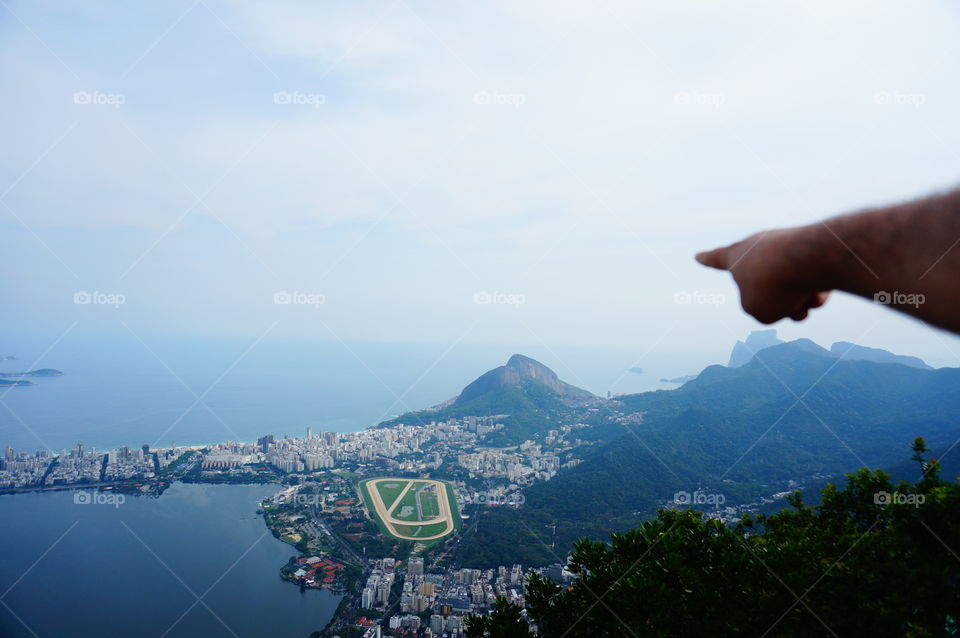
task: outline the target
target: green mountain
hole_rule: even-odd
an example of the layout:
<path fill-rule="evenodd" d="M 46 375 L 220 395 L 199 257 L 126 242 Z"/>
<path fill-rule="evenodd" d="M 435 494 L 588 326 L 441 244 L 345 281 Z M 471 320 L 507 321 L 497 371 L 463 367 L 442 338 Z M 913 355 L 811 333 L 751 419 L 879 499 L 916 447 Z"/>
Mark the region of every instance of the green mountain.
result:
<path fill-rule="evenodd" d="M 670 502 L 678 491 L 722 494 L 726 505 L 750 503 L 800 484 L 809 488 L 863 466 L 886 468 L 902 463 L 915 436 L 924 436 L 934 452 L 948 450 L 960 436 L 960 368 L 924 369 L 904 365 L 840 358 L 810 341 L 802 340 L 764 348 L 742 367 L 711 366 L 679 389 L 616 397 L 605 409 L 623 414 L 642 413 L 643 423 L 628 430 L 619 425 L 621 436 L 601 443 L 576 467 L 560 472 L 553 480 L 524 489 L 525 505 L 518 510 L 485 508 L 476 524 L 476 538 L 514 558 L 543 557 L 546 546 L 565 548 L 578 537 L 604 538 L 609 531 L 629 528 Z M 481 563 L 491 549 L 476 546 L 467 536 L 460 558 L 466 563 Z M 960 455 L 960 445 L 950 453 Z"/>
<path fill-rule="evenodd" d="M 543 431 L 556 427 L 559 413 L 601 402 L 600 398 L 587 391 L 564 382 L 550 368 L 531 358 L 515 353 L 506 363 L 485 373 L 466 386 L 457 397 L 432 409 L 408 413 L 379 425 L 383 427 L 403 423 L 424 423 L 429 421 L 466 416 L 498 416 L 505 427 L 488 435 L 485 442 L 491 445 L 515 445 Z"/>
<path fill-rule="evenodd" d="M 548 395 L 563 403 L 571 402 L 575 404 L 579 402 L 587 401 L 597 398 L 592 393 L 561 381 L 552 370 L 538 361 L 520 354 L 513 354 L 505 365 L 491 370 L 484 374 L 464 388 L 454 402 L 454 406 L 465 406 L 478 399 L 495 400 L 499 393 L 512 388 L 524 390 L 533 388 L 535 394 L 541 394 L 545 388 Z"/>

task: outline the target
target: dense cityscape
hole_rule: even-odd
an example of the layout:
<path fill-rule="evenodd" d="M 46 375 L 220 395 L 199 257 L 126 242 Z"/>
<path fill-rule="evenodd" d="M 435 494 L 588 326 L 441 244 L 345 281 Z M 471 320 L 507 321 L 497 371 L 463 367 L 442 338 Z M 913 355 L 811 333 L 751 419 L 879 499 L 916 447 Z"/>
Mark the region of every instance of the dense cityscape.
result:
<path fill-rule="evenodd" d="M 569 451 L 584 444 L 570 434 L 583 424 L 565 426 L 548 432 L 541 442 L 525 441 L 513 451 L 481 447 L 484 434 L 504 427 L 493 417 L 469 417 L 425 424 L 369 429 L 354 433 L 314 432 L 309 427 L 304 438 L 263 436 L 254 443 L 229 442 L 200 446 L 173 446 L 166 448 L 152 448 L 146 444 L 135 449 L 125 446 L 109 450 L 88 449 L 81 443 L 71 450 L 26 452 L 7 446 L 0 462 L 0 491 L 109 482 L 156 480 L 170 464 L 188 453 L 195 454 L 200 476 L 242 477 L 256 473 L 266 467 L 281 474 L 311 473 L 316 471 L 373 462 L 404 472 L 433 471 L 450 461 L 469 475 L 487 478 L 501 478 L 519 486 L 552 478 L 560 468 L 577 465 Z"/>
<path fill-rule="evenodd" d="M 539 481 L 548 481 L 560 471 L 580 463 L 571 451 L 586 444 L 575 436 L 583 424 L 562 425 L 539 438 L 506 448 L 483 447 L 485 435 L 505 428 L 495 416 L 470 416 L 420 424 L 373 428 L 350 434 L 307 429 L 304 438 L 263 436 L 255 442 L 230 442 L 155 448 L 148 445 L 102 450 L 80 444 L 71 450 L 26 452 L 7 446 L 0 462 L 0 491 L 8 493 L 36 490 L 95 489 L 108 494 L 160 495 L 174 481 L 209 483 L 279 482 L 286 485 L 262 504 L 261 514 L 275 536 L 299 549 L 302 555 L 281 569 L 282 577 L 303 588 L 324 588 L 347 594 L 332 623 L 343 636 L 357 629 L 362 636 L 462 636 L 465 616 L 487 611 L 499 597 L 524 607 L 524 584 L 529 573 L 542 573 L 562 583 L 571 576 L 560 563 L 547 567 L 500 566 L 494 569 L 459 569 L 449 563 L 449 549 L 456 535 L 435 546 L 419 543 L 405 548 L 380 541 L 383 537 L 373 526 L 355 487 L 358 477 L 391 474 L 423 476 L 441 474 L 453 485 L 459 512 L 473 505 L 518 507 L 523 503 L 522 488 Z M 372 556 L 368 549 L 399 550 L 405 556 Z"/>

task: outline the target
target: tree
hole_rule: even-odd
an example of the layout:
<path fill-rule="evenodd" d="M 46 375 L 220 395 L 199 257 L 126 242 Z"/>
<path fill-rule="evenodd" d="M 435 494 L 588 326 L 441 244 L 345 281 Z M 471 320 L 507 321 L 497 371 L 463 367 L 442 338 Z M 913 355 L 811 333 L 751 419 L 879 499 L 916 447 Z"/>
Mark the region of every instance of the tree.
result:
<path fill-rule="evenodd" d="M 934 637 L 959 635 L 960 595 L 960 485 L 940 480 L 938 462 L 926 459 L 923 439 L 915 440 L 913 457 L 920 465 L 924 476 L 917 484 L 893 483 L 883 471 L 865 469 L 849 474 L 843 490 L 829 484 L 821 493 L 821 504 L 807 507 L 798 491 L 788 499 L 791 508 L 772 515 L 746 516 L 737 526 L 727 526 L 698 512 L 661 510 L 656 519 L 624 534 L 614 534 L 609 543 L 577 541 L 570 568 L 580 576 L 568 590 L 536 575 L 527 586 L 527 610 L 543 635 L 648 636 L 820 636 L 849 635 Z"/>
<path fill-rule="evenodd" d="M 529 638 L 530 632 L 529 626 L 522 616 L 522 608 L 518 605 L 512 603 L 501 597 L 496 600 L 493 610 L 489 616 L 469 615 L 465 621 L 465 638 Z"/>

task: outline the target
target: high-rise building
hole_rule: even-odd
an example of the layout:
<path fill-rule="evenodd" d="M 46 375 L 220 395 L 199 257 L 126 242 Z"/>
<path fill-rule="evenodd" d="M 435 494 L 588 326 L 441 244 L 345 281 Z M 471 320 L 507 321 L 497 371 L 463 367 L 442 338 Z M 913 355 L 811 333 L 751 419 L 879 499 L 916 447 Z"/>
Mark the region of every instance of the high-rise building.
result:
<path fill-rule="evenodd" d="M 11 446 L 7 445 L 5 449 L 5 460 L 9 461 L 13 461 L 14 459 L 14 450 Z"/>
<path fill-rule="evenodd" d="M 424 572 L 424 562 L 422 557 L 411 557 L 408 562 L 408 567 L 407 571 L 410 576 L 422 576 Z"/>
<path fill-rule="evenodd" d="M 274 443 L 274 439 L 273 435 L 266 435 L 257 439 L 257 445 L 260 449 L 262 453 L 267 454 L 269 451 L 270 445 Z"/>
<path fill-rule="evenodd" d="M 437 614 L 433 614 L 430 619 L 430 628 L 433 633 L 438 634 L 442 633 L 444 624 L 443 620 L 443 616 Z"/>
<path fill-rule="evenodd" d="M 385 580 L 378 585 L 377 594 L 377 602 L 384 605 L 389 604 L 391 589 L 389 580 Z"/>

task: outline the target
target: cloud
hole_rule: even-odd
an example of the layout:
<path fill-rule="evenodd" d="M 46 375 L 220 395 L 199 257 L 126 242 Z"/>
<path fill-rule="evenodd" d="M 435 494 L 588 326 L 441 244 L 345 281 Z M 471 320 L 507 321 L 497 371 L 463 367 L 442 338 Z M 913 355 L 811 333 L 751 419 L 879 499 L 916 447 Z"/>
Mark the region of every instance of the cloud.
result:
<path fill-rule="evenodd" d="M 282 282 L 290 290 L 321 278 L 331 300 L 353 297 L 350 303 L 325 309 L 343 335 L 456 338 L 477 309 L 462 304 L 476 289 L 521 287 L 531 301 L 524 322 L 556 325 L 552 338 L 574 342 L 594 339 L 596 309 L 619 315 L 603 339 L 628 340 L 639 321 L 664 328 L 681 315 L 668 303 L 674 292 L 719 282 L 689 262 L 694 249 L 733 240 L 760 228 L 809 221 L 852 208 L 914 195 L 955 182 L 958 90 L 953 79 L 953 9 L 947 6 L 912 7 L 893 2 L 847 5 L 833 3 L 543 2 L 427 5 L 406 0 L 367 3 L 219 2 L 76 9 L 60 20 L 51 5 L 23 2 L 10 5 L 46 45 L 12 19 L 2 23 L 0 80 L 22 98 L 0 103 L 0 129 L 8 143 L 0 168 L 17 182 L 4 201 L 82 276 L 128 281 L 173 314 L 178 293 L 201 306 L 212 321 L 241 322 L 248 332 L 273 315 L 256 302 Z M 51 260 L 44 285 L 56 286 L 65 269 L 10 216 L 8 226 L 23 236 L 30 259 Z M 62 231 L 125 248 L 109 260 Z M 77 91 L 124 96 L 123 105 L 74 103 Z M 437 325 L 425 331 L 414 317 L 425 311 Z M 244 299 L 230 273 L 241 273 L 250 297 Z M 727 330 L 707 330 L 703 338 L 728 340 Z M 833 314 L 838 332 L 857 323 Z M 307 314 L 291 331 L 312 330 Z M 728 321 L 740 321 L 739 309 L 724 309 Z M 177 324 L 192 325 L 185 308 Z M 527 333 L 514 321 L 509 335 Z"/>

